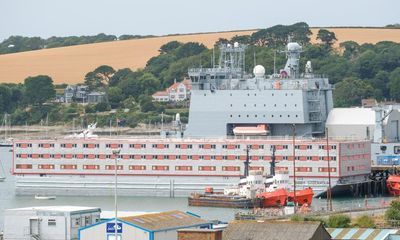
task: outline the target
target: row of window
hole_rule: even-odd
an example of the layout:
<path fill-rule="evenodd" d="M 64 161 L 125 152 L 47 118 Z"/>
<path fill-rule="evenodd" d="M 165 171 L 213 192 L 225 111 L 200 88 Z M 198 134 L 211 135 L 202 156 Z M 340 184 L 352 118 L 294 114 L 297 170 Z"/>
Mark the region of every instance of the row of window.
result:
<path fill-rule="evenodd" d="M 243 107 L 252 106 L 257 107 L 257 104 L 252 104 L 246 105 L 248 104 L 243 104 Z M 267 105 L 265 104 L 262 105 L 265 107 L 267 107 Z M 282 105 L 285 107 L 287 107 L 287 104 Z M 230 104 L 230 107 L 233 107 L 233 104 Z M 277 107 L 277 104 L 274 104 L 274 107 Z M 294 104 L 294 107 L 297 107 L 297 104 Z M 280 107 L 279 105 L 278 107 Z"/>
<path fill-rule="evenodd" d="M 246 160 L 246 155 L 119 155 L 117 159 L 125 159 L 148 160 Z M 111 159 L 115 159 L 116 156 L 109 154 L 16 154 L 16 157 L 24 159 L 28 158 L 37 159 L 94 159 L 98 160 Z M 294 160 L 307 161 L 319 161 L 328 160 L 327 156 L 295 156 Z M 271 160 L 271 156 L 250 156 L 250 160 Z M 285 160 L 293 160 L 293 156 L 276 156 L 276 161 Z M 337 160 L 337 156 L 330 156 L 329 158 L 332 162 Z"/>
<path fill-rule="evenodd" d="M 216 149 L 218 145 L 214 144 L 197 144 L 199 145 L 187 144 L 151 144 L 151 148 L 156 149 L 169 149 L 173 145 L 177 149 L 193 149 L 195 145 L 198 149 Z M 222 149 L 240 149 L 242 145 L 238 144 L 221 144 Z M 250 144 L 243 147 L 253 149 L 265 149 L 267 145 L 259 144 Z M 142 149 L 147 148 L 148 144 L 129 144 L 129 148 Z M 305 150 L 309 150 L 313 149 L 313 145 L 295 145 L 295 149 Z M 62 148 L 77 148 L 79 144 L 67 143 L 61 143 L 60 146 Z M 100 148 L 100 144 L 83 143 L 82 146 L 84 148 Z M 50 144 L 46 143 L 41 143 L 37 145 L 40 148 L 55 148 L 55 143 Z M 105 144 L 105 148 L 113 148 L 115 149 L 124 147 L 124 144 Z M 19 143 L 15 145 L 20 148 L 31 148 L 33 143 Z M 270 145 L 275 146 L 277 150 L 289 149 L 289 145 Z M 326 145 L 318 145 L 318 149 L 326 149 Z M 335 145 L 330 145 L 330 150 L 338 148 Z"/>
<path fill-rule="evenodd" d="M 247 114 L 246 117 L 248 118 L 252 116 L 252 115 Z M 239 114 L 236 116 L 240 118 L 243 116 Z M 253 116 L 256 118 L 258 118 L 258 115 L 256 114 Z M 272 114 L 271 117 L 272 118 L 273 118 L 276 116 Z M 230 117 L 232 118 L 235 116 L 231 114 Z M 284 117 L 283 115 L 279 115 L 280 118 Z M 288 115 L 286 116 L 289 118 L 292 116 Z M 298 116 L 296 113 L 295 117 L 298 118 Z M 265 118 L 266 116 L 264 113 L 263 117 Z"/>
<path fill-rule="evenodd" d="M 146 169 L 157 171 L 169 171 L 171 167 L 166 165 L 155 165 L 151 166 L 139 165 L 131 165 L 127 166 L 129 170 L 138 171 L 148 170 Z M 61 170 L 78 170 L 78 165 L 74 164 L 63 164 L 59 166 Z M 50 170 L 55 169 L 55 164 L 39 164 L 36 168 L 43 170 Z M 216 171 L 217 166 L 197 166 L 198 171 Z M 242 167 L 236 166 L 222 166 L 221 169 L 223 171 L 240 171 Z M 177 171 L 193 171 L 194 166 L 176 166 L 173 168 Z M 83 165 L 82 168 L 84 170 L 101 170 L 101 165 Z M 33 169 L 33 164 L 16 164 L 16 169 Z M 105 165 L 103 170 L 115 170 L 115 165 Z M 264 170 L 264 167 L 250 167 L 250 170 Z M 124 165 L 117 165 L 117 170 L 124 170 Z"/>
<path fill-rule="evenodd" d="M 171 166 L 163 165 L 155 165 L 151 166 L 139 165 L 130 165 L 126 167 L 130 170 L 137 171 L 143 171 L 147 169 L 157 171 L 168 171 L 174 169 L 177 171 L 193 171 L 194 167 L 192 166 L 176 166 L 172 169 Z M 64 164 L 59 166 L 61 170 L 78 170 L 78 165 L 74 164 Z M 221 169 L 223 171 L 241 171 L 241 166 L 222 166 Z M 199 171 L 216 171 L 217 166 L 198 166 L 197 169 Z M 83 165 L 82 168 L 84 170 L 101 170 L 101 165 Z M 50 170 L 55 169 L 55 165 L 49 164 L 39 164 L 37 169 Z M 33 164 L 17 164 L 15 169 L 33 169 Z M 296 167 L 296 172 L 313 172 L 313 167 Z M 115 170 L 115 165 L 105 165 L 103 170 Z M 249 170 L 259 170 L 264 171 L 264 167 L 252 166 Z M 317 172 L 328 172 L 328 167 L 319 167 Z M 124 165 L 117 165 L 117 170 L 124 170 Z M 337 168 L 331 166 L 330 171 L 332 172 L 336 172 Z M 352 167 L 347 167 L 349 171 L 354 171 L 355 167 L 351 166 Z M 284 169 L 287 170 L 287 167 Z"/>

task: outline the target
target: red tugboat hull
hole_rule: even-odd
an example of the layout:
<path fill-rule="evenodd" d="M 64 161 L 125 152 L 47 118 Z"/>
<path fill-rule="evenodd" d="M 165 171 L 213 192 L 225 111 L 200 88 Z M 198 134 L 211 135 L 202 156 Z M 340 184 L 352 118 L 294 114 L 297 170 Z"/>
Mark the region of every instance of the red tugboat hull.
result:
<path fill-rule="evenodd" d="M 389 192 L 392 196 L 400 196 L 400 176 L 398 175 L 390 175 L 387 180 L 387 188 Z"/>
<path fill-rule="evenodd" d="M 289 192 L 288 195 L 288 201 L 290 201 L 296 203 L 298 204 L 296 205 L 302 205 L 304 204 L 311 205 L 314 194 L 312 188 L 307 188 L 305 189 L 296 191 L 296 199 L 294 199 L 294 192 Z"/>
<path fill-rule="evenodd" d="M 258 198 L 262 200 L 261 203 L 262 207 L 266 208 L 269 207 L 274 207 L 285 206 L 288 194 L 286 190 L 282 188 L 281 188 L 271 192 L 264 192 L 257 195 L 257 199 Z"/>

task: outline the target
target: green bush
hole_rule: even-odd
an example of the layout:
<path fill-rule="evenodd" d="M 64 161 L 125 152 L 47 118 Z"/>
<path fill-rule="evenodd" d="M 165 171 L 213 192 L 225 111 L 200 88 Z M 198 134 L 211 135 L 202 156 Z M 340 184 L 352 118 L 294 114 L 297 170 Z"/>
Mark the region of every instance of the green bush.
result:
<path fill-rule="evenodd" d="M 103 112 L 111 110 L 110 109 L 110 108 L 109 104 L 105 103 L 106 102 L 102 102 L 95 105 L 95 110 L 99 112 Z"/>
<path fill-rule="evenodd" d="M 351 220 L 349 216 L 345 215 L 330 215 L 327 222 L 327 227 L 332 228 L 346 228 L 350 226 L 350 224 Z"/>
<path fill-rule="evenodd" d="M 374 228 L 376 227 L 375 222 L 373 218 L 367 215 L 362 215 L 357 218 L 355 223 L 353 224 L 355 227 L 366 228 Z"/>
<path fill-rule="evenodd" d="M 85 106 L 85 113 L 95 113 L 96 111 L 95 106 L 91 104 L 89 104 Z"/>
<path fill-rule="evenodd" d="M 400 221 L 400 201 L 392 201 L 389 209 L 386 210 L 385 215 L 385 219 L 389 222 L 394 225 L 397 225 L 397 222 Z"/>
<path fill-rule="evenodd" d="M 303 216 L 297 214 L 293 214 L 290 219 L 292 221 L 299 222 L 300 221 L 304 221 L 304 220 Z"/>

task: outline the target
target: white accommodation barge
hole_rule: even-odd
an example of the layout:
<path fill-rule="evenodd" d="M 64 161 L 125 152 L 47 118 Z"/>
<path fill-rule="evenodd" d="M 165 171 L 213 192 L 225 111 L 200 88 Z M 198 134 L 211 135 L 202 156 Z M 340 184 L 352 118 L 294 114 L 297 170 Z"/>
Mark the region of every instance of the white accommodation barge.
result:
<path fill-rule="evenodd" d="M 315 76 L 312 72 L 311 62 L 307 63 L 304 75 L 299 73 L 299 63 L 301 47 L 298 43 L 289 43 L 286 48 L 287 62 L 281 72 L 266 77 L 264 67 L 259 65 L 254 67 L 253 75 L 246 74 L 244 61 L 245 45 L 236 44 L 221 46 L 220 63 L 211 68 L 189 69 L 189 76 L 192 83 L 192 87 L 188 126 L 183 137 L 181 133 L 175 134 L 166 134 L 159 138 L 135 138 L 131 137 L 107 138 L 93 138 L 87 135 L 80 138 L 73 138 L 42 140 L 14 140 L 13 173 L 17 176 L 16 189 L 18 194 L 65 194 L 111 195 L 114 181 L 114 160 L 118 158 L 119 193 L 124 195 L 185 196 L 197 191 L 202 192 L 205 187 L 212 187 L 217 191 L 237 182 L 243 173 L 243 164 L 246 159 L 246 149 L 250 148 L 251 169 L 261 170 L 269 173 L 272 152 L 271 147 L 276 146 L 276 168 L 290 171 L 290 176 L 294 176 L 293 161 L 296 161 L 296 178 L 297 188 L 312 187 L 315 192 L 327 190 L 329 172 L 336 190 L 340 187 L 367 181 L 370 173 L 370 145 L 368 141 L 330 140 L 329 147 L 330 168 L 328 169 L 328 152 L 324 136 L 326 119 L 333 106 L 332 95 L 332 87 L 326 78 Z M 293 145 L 291 136 L 294 128 L 298 137 Z M 114 150 L 120 150 L 119 156 L 112 155 Z"/>

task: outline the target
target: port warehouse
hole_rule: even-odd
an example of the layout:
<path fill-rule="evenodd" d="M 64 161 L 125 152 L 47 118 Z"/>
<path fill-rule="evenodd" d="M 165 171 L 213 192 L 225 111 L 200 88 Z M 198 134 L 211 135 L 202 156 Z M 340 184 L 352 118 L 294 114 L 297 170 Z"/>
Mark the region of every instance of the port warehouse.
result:
<path fill-rule="evenodd" d="M 80 239 L 85 240 L 104 239 L 106 240 L 113 239 L 115 232 L 115 218 L 101 219 L 101 209 L 92 207 L 64 206 L 48 206 L 44 207 L 29 207 L 25 208 L 9 209 L 5 211 L 4 240 L 22 240 L 29 239 L 52 240 L 75 240 Z M 118 239 L 133 239 L 154 240 L 158 239 L 169 240 L 177 240 L 177 229 L 195 229 L 204 228 L 211 229 L 214 225 L 210 222 L 202 219 L 197 215 L 174 210 L 166 212 L 156 213 L 151 213 L 128 216 L 118 218 Z"/>
<path fill-rule="evenodd" d="M 68 139 L 46 140 L 19 140 L 14 142 L 14 174 L 22 176 L 16 186 L 28 191 L 35 191 L 35 186 L 41 186 L 68 176 L 65 183 L 69 187 L 74 185 L 71 181 L 75 175 L 78 182 L 93 180 L 96 176 L 101 175 L 110 179 L 103 178 L 103 188 L 113 188 L 111 179 L 113 175 L 115 157 L 111 151 L 120 149 L 118 168 L 120 177 L 120 185 L 129 180 L 134 181 L 139 178 L 131 179 L 132 176 L 140 176 L 143 181 L 155 182 L 154 176 L 161 177 L 160 190 L 169 194 L 169 189 L 162 189 L 171 185 L 169 179 L 173 179 L 176 189 L 176 196 L 186 196 L 193 191 L 203 191 L 204 184 L 215 184 L 216 189 L 221 190 L 228 185 L 236 182 L 243 171 L 243 163 L 246 158 L 245 148 L 250 147 L 251 169 L 269 171 L 272 152 L 271 145 L 276 146 L 277 169 L 292 171 L 293 154 L 293 148 L 291 139 L 282 140 L 272 139 L 255 140 L 225 139 L 205 140 L 183 139 L 89 139 L 72 140 Z M 335 141 L 331 140 L 329 150 L 332 179 L 353 180 L 357 178 L 363 179 L 370 174 L 370 147 L 367 141 Z M 324 139 L 297 139 L 296 144 L 296 171 L 298 184 L 305 187 L 312 186 L 323 189 L 328 180 L 327 158 L 326 143 Z M 84 180 L 79 175 L 86 175 Z M 60 187 L 61 182 L 56 183 Z"/>
<path fill-rule="evenodd" d="M 170 211 L 161 213 L 147 214 L 138 216 L 118 218 L 118 239 L 127 239 L 150 240 L 176 240 L 178 237 L 177 229 L 184 229 L 212 228 L 212 223 L 202 219 L 198 216 L 190 213 L 186 213 L 179 211 Z M 87 227 L 79 229 L 78 239 L 83 240 L 105 240 L 114 239 L 115 229 L 114 230 L 115 223 L 115 219 L 110 219 Z"/>

